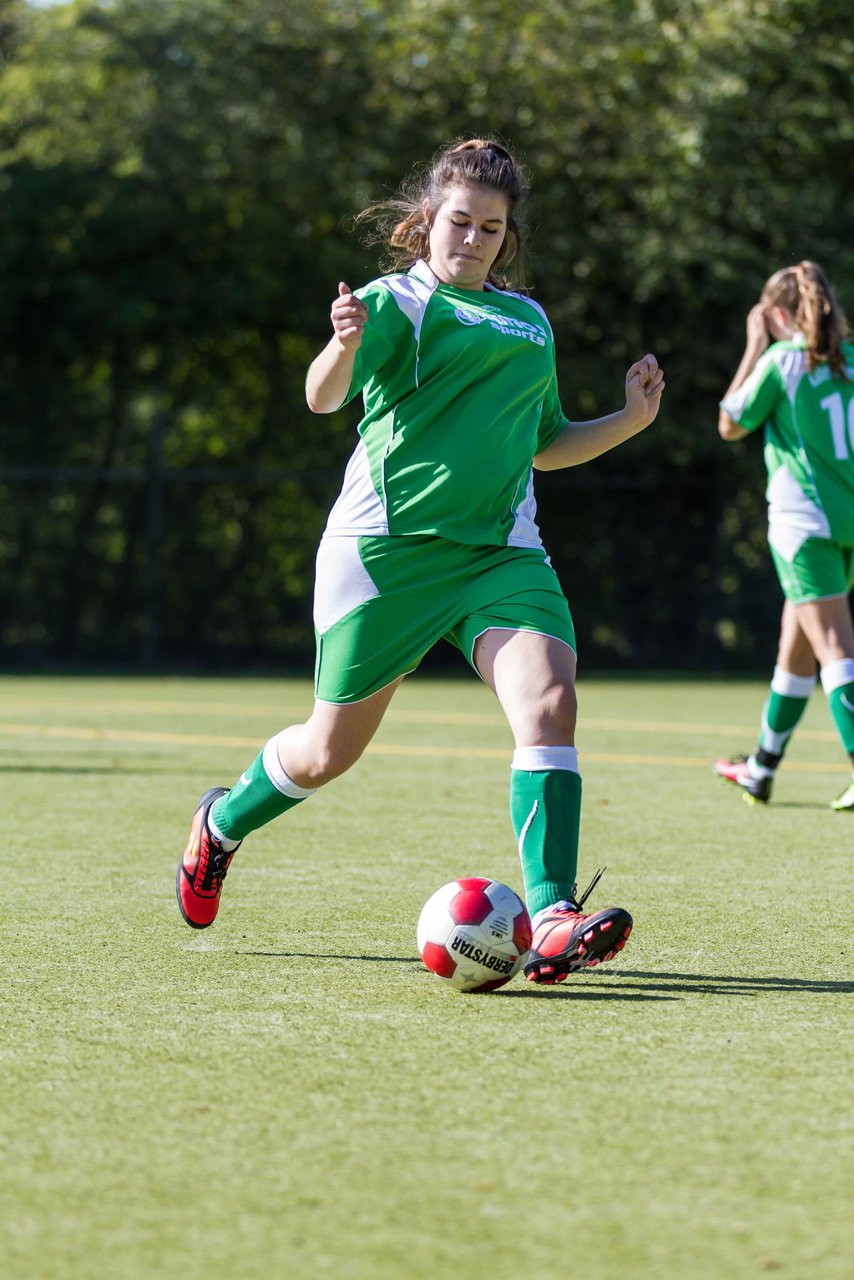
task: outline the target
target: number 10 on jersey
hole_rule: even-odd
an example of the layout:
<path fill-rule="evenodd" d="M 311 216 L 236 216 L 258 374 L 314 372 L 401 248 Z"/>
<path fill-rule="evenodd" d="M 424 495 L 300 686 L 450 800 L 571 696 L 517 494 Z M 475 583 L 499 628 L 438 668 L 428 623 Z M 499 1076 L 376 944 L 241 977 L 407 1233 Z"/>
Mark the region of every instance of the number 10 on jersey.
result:
<path fill-rule="evenodd" d="M 821 408 L 829 414 L 831 431 L 833 440 L 835 457 L 844 461 L 849 458 L 849 441 L 852 452 L 854 452 L 854 395 L 848 399 L 847 410 L 847 439 L 846 435 L 846 410 L 841 392 L 836 392 L 820 401 Z"/>

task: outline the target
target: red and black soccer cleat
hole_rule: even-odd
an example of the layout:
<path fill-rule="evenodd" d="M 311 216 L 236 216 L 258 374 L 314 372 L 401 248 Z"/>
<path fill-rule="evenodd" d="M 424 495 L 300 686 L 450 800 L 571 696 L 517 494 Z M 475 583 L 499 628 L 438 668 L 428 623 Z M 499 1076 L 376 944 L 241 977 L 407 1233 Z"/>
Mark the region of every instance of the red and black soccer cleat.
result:
<path fill-rule="evenodd" d="M 179 908 L 186 923 L 195 928 L 205 928 L 212 924 L 218 911 L 222 885 L 235 850 L 226 853 L 221 846 L 211 835 L 207 826 L 207 818 L 214 803 L 228 792 L 226 788 L 216 787 L 208 790 L 202 795 L 194 815 L 187 847 L 177 869 L 176 890 Z"/>
<path fill-rule="evenodd" d="M 625 909 L 612 907 L 587 915 L 582 913 L 581 907 L 603 872 L 599 871 L 581 898 L 560 901 L 538 915 L 535 921 L 531 949 L 523 971 L 528 981 L 543 984 L 562 982 L 571 973 L 613 959 L 624 947 L 632 930 L 632 917 Z"/>

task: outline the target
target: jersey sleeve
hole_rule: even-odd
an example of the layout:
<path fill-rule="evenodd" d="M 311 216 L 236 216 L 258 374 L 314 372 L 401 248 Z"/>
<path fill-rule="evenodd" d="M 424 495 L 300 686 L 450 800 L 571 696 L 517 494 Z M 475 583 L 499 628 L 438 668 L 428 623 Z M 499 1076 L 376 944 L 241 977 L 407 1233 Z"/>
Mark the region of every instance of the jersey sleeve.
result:
<path fill-rule="evenodd" d="M 568 423 L 568 419 L 563 411 L 559 397 L 556 369 L 553 368 L 552 376 L 542 404 L 542 410 L 538 428 L 536 453 L 540 453 L 554 441 Z"/>
<path fill-rule="evenodd" d="M 720 407 L 739 425 L 748 431 L 753 431 L 762 426 L 768 421 L 777 405 L 787 395 L 779 367 L 771 349 L 762 355 L 747 380 L 736 390 L 727 395 L 720 403 Z"/>
<path fill-rule="evenodd" d="M 401 311 L 391 291 L 376 281 L 355 291 L 355 295 L 365 303 L 368 313 L 363 332 L 362 343 L 357 350 L 351 384 L 344 404 L 348 403 L 361 392 L 367 382 L 395 360 L 396 353 L 411 335 L 412 326 Z"/>

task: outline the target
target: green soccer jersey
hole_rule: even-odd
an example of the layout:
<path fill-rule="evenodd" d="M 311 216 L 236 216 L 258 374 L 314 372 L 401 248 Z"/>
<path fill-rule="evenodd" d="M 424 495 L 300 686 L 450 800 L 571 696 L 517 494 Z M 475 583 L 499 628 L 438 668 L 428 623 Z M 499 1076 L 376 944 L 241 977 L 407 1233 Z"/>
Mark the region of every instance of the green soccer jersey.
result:
<path fill-rule="evenodd" d="M 329 516 L 327 535 L 435 535 L 467 545 L 541 546 L 535 519 L 532 458 L 554 440 L 567 422 L 558 398 L 553 333 L 542 307 L 524 296 L 487 287 L 483 292 L 442 285 L 423 261 L 407 272 L 381 277 L 356 292 L 369 309 L 362 342 L 358 350 L 348 401 L 362 392 L 365 413 L 358 427 L 360 439 L 348 465 L 342 490 Z"/>
<path fill-rule="evenodd" d="M 854 545 L 854 382 L 833 377 L 830 368 L 822 363 L 809 373 L 804 341 L 800 336 L 774 344 L 764 353 L 746 382 L 722 401 L 722 408 L 740 425 L 750 431 L 764 425 L 770 534 L 774 544 L 790 561 L 808 536 L 826 537 L 847 545 Z M 847 343 L 843 347 L 850 379 L 854 379 L 854 347 Z"/>

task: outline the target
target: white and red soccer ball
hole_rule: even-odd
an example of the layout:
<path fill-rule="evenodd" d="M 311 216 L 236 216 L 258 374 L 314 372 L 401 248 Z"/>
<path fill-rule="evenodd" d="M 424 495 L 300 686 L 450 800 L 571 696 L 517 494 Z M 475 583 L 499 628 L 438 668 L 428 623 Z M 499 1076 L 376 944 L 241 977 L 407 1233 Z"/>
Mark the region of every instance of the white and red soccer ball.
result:
<path fill-rule="evenodd" d="M 532 931 L 529 914 L 522 899 L 506 884 L 484 877 L 467 877 L 450 882 L 435 892 L 424 905 L 417 925 L 417 943 L 425 966 L 457 990 L 465 992 L 487 992 L 504 986 L 520 970 L 530 948 Z"/>

